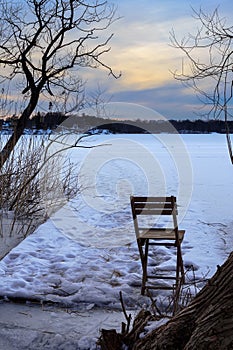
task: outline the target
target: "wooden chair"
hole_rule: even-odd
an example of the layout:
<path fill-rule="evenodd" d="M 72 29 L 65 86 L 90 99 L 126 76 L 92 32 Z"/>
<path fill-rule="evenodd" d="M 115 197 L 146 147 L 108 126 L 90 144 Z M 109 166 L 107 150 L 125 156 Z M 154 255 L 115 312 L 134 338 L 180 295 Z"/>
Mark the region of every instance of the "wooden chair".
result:
<path fill-rule="evenodd" d="M 177 210 L 176 197 L 173 196 L 169 197 L 137 197 L 131 196 L 131 205 L 135 231 L 142 265 L 142 284 L 141 293 L 143 296 L 147 289 L 171 289 L 175 290 L 177 298 L 178 297 L 181 284 L 184 283 L 184 272 L 181 248 L 181 243 L 183 239 L 185 231 L 178 229 L 177 216 Z M 167 247 L 172 246 L 176 248 L 176 272 L 175 276 L 168 276 L 165 274 L 148 274 L 148 262 L 149 246 L 165 246 Z M 163 286 L 161 284 L 149 284 L 147 283 L 149 279 L 174 280 L 175 283 Z M 152 219 L 149 225 L 145 226 L 146 217 Z"/>

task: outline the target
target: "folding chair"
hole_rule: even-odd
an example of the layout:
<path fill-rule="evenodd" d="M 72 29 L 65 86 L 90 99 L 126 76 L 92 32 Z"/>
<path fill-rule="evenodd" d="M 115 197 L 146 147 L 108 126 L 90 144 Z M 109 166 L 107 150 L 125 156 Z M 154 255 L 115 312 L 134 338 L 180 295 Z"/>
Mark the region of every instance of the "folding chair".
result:
<path fill-rule="evenodd" d="M 137 197 L 131 196 L 131 205 L 135 231 L 142 265 L 142 283 L 141 294 L 144 295 L 147 289 L 175 289 L 176 295 L 178 297 L 181 284 L 184 283 L 184 270 L 181 249 L 181 245 L 185 232 L 184 230 L 179 230 L 177 220 L 177 210 L 176 197 L 173 196 L 169 197 Z M 149 248 L 151 245 L 156 246 L 167 246 L 165 247 L 173 246 L 176 250 L 176 272 L 175 276 L 168 276 L 165 274 L 148 274 L 148 260 Z M 175 284 L 170 285 L 152 284 L 147 283 L 149 279 L 170 280 L 174 280 Z M 145 223 L 147 217 L 149 217 L 151 222 L 148 227 L 148 222 Z"/>

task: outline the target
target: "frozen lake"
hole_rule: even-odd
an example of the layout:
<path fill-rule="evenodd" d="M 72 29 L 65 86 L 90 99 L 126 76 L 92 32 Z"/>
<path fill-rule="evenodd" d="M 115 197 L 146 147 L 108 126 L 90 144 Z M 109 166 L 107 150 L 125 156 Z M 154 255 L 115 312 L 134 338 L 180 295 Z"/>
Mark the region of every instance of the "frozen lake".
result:
<path fill-rule="evenodd" d="M 84 140 L 82 145 L 97 146 L 89 149 L 75 149 L 68 155 L 80 166 L 80 196 L 68 203 L 3 259 L 0 263 L 0 294 L 11 296 L 36 297 L 40 299 L 62 302 L 68 305 L 76 305 L 82 309 L 90 310 L 95 307 L 105 307 L 113 309 L 120 309 L 119 292 L 122 291 L 127 308 L 139 308 L 150 302 L 147 297 L 140 296 L 141 268 L 134 232 L 129 199 L 131 194 L 138 195 L 176 195 L 179 207 L 179 227 L 186 230 L 183 248 L 184 265 L 187 269 L 194 265 L 196 279 L 209 278 L 215 272 L 216 266 L 222 264 L 232 249 L 233 238 L 232 225 L 233 169 L 228 154 L 225 136 L 217 134 L 203 135 L 167 135 L 106 135 L 92 136 Z M 172 251 L 166 248 L 159 248 L 154 258 L 154 265 L 172 271 L 175 266 L 175 256 Z"/>
<path fill-rule="evenodd" d="M 187 232 L 187 239 L 199 241 L 199 235 L 211 225 L 214 232 L 219 227 L 223 234 L 223 226 L 231 221 L 232 210 L 229 201 L 233 196 L 232 188 L 233 182 L 233 168 L 229 159 L 225 136 L 217 134 L 205 135 L 108 135 L 94 136 L 84 142 L 98 146 L 89 150 L 80 149 L 71 152 L 71 158 L 80 163 L 80 177 L 81 195 L 67 206 L 63 215 L 55 215 L 53 221 L 59 228 L 64 226 L 65 234 L 77 240 L 84 245 L 98 247 L 118 247 L 134 241 L 135 237 L 131 219 L 129 200 L 130 195 L 176 195 L 179 206 L 179 223 Z M 228 245 L 226 241 L 231 240 L 231 234 L 220 240 L 219 233 L 213 243 L 219 245 L 223 251 L 228 251 Z M 68 212 L 72 220 L 66 220 Z M 75 221 L 74 230 L 70 227 Z M 80 230 L 75 229 L 80 225 Z M 64 223 L 60 218 L 64 217 Z M 203 241 L 205 236 L 201 236 Z"/>

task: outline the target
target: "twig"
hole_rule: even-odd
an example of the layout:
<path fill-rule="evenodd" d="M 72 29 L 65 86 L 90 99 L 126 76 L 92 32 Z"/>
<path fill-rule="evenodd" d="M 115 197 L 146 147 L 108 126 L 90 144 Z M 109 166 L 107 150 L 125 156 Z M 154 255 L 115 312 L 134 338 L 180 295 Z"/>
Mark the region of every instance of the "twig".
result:
<path fill-rule="evenodd" d="M 126 328 L 125 330 L 125 325 L 126 324 L 122 323 L 122 333 L 128 333 L 129 331 L 131 321 L 132 317 L 131 314 L 128 315 L 125 309 L 124 303 L 122 295 L 122 293 L 120 290 L 119 295 L 120 295 L 120 299 L 122 310 L 127 322 Z"/>
<path fill-rule="evenodd" d="M 154 300 L 152 297 L 151 292 L 150 294 L 149 290 L 147 290 L 147 294 L 151 301 L 151 307 L 153 311 L 155 317 L 156 315 L 156 311 L 161 317 L 163 316 L 156 303 L 157 301 L 158 300 Z"/>

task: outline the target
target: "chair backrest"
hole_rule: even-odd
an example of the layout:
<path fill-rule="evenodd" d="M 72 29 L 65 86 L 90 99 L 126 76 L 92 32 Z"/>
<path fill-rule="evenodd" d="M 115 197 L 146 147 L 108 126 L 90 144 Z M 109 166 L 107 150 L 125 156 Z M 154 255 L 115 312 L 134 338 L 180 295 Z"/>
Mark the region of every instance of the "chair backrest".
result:
<path fill-rule="evenodd" d="M 176 198 L 175 196 L 165 197 L 145 197 L 131 196 L 131 205 L 134 222 L 136 233 L 137 233 L 139 228 L 138 225 L 138 216 L 158 216 L 156 217 L 165 216 L 171 216 L 171 222 L 173 225 L 172 229 L 178 230 L 177 217 L 178 212 L 177 209 Z"/>

